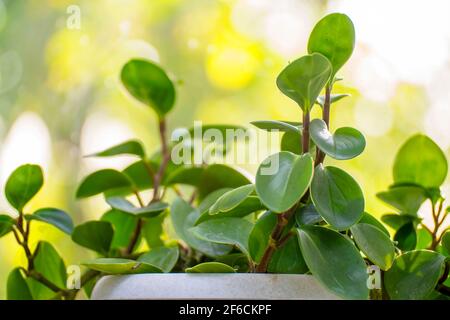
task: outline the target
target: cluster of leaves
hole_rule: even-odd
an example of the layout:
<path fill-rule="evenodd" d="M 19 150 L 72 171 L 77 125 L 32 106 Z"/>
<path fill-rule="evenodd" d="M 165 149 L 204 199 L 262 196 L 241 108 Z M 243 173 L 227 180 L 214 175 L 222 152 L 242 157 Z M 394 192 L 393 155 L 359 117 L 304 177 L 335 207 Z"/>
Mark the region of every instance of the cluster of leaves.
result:
<path fill-rule="evenodd" d="M 440 229 L 447 213 L 439 189 L 447 174 L 447 162 L 438 147 L 425 136 L 415 136 L 401 148 L 394 167 L 394 185 L 377 196 L 399 210 L 399 214 L 384 215 L 383 220 L 396 231 L 393 241 L 384 225 L 366 211 L 363 192 L 353 177 L 338 167 L 323 165 L 326 156 L 339 160 L 347 160 L 359 156 L 365 148 L 365 138 L 356 128 L 344 127 L 330 132 L 330 109 L 333 103 L 349 95 L 332 93 L 337 73 L 350 57 L 354 49 L 355 35 L 353 24 L 346 15 L 334 13 L 322 18 L 313 29 L 308 42 L 308 54 L 290 63 L 276 79 L 279 90 L 299 105 L 302 121 L 296 122 L 270 120 L 252 122 L 256 127 L 271 132 L 275 130 L 283 132 L 280 149 L 261 163 L 253 183 L 240 170 L 221 164 L 177 164 L 172 161 L 171 154 L 174 145 L 167 140 L 167 115 L 175 105 L 175 87 L 165 72 L 158 66 L 146 60 L 131 60 L 122 69 L 121 78 L 125 87 L 132 96 L 155 111 L 161 143 L 160 150 L 149 156 L 139 141 L 130 140 L 90 156 L 109 157 L 126 154 L 136 157 L 136 161 L 122 171 L 105 169 L 92 173 L 81 182 L 76 195 L 80 199 L 102 194 L 110 209 L 97 221 L 88 221 L 74 227 L 68 215 L 57 209 L 42 209 L 31 215 L 23 214 L 23 207 L 42 186 L 42 173 L 38 167 L 29 165 L 19 168 L 11 177 L 6 187 L 7 198 L 20 214 L 15 220 L 7 216 L 0 216 L 0 236 L 12 231 L 28 257 L 28 268 L 15 269 L 8 279 L 8 297 L 13 298 L 73 298 L 77 291 L 64 289 L 64 263 L 50 244 L 41 241 L 33 253 L 28 246 L 30 221 L 38 220 L 52 224 L 70 235 L 74 242 L 96 253 L 97 258 L 82 263 L 88 269 L 81 278 L 81 285 L 88 295 L 100 276 L 110 274 L 181 272 L 214 273 L 255 272 L 310 274 L 336 295 L 349 299 L 386 298 L 442 298 L 447 293 L 449 233 Z M 423 224 L 417 215 L 418 208 L 428 198 L 432 203 L 435 228 L 431 230 Z M 376 264 L 382 271 L 384 287 L 380 290 L 370 290 L 368 285 L 369 275 L 366 268 Z M 311 110 L 317 104 L 322 110 L 322 118 L 310 120 Z M 210 126 L 221 131 L 239 127 L 224 125 Z M 168 194 L 176 194 L 175 199 L 169 205 Z M 174 234 L 176 239 L 167 239 L 164 234 Z M 184 194 L 186 190 L 192 192 L 187 198 Z"/>

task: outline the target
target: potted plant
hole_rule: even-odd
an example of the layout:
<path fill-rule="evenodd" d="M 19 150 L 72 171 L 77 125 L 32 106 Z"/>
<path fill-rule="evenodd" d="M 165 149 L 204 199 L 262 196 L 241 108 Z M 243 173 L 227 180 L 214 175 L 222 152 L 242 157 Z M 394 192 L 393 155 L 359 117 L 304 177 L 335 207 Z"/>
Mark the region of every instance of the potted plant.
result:
<path fill-rule="evenodd" d="M 89 174 L 76 190 L 79 199 L 102 194 L 110 208 L 98 221 L 88 221 L 74 227 L 68 215 L 56 209 L 50 209 L 30 215 L 24 214 L 23 207 L 42 186 L 42 173 L 37 166 L 22 166 L 11 177 L 6 186 L 7 199 L 18 211 L 18 219 L 0 217 L 0 235 L 12 231 L 29 258 L 29 268 L 13 269 L 8 280 L 8 297 L 13 299 L 52 298 L 74 299 L 81 287 L 93 299 L 337 299 L 445 299 L 449 297 L 449 271 L 450 233 L 442 226 L 448 213 L 439 189 L 447 174 L 447 162 L 441 150 L 427 136 L 415 135 L 399 151 L 394 166 L 394 185 L 377 196 L 400 212 L 383 216 L 383 221 L 395 231 L 394 239 L 381 222 L 365 211 L 363 192 L 354 178 L 339 167 L 323 165 L 326 156 L 338 160 L 347 160 L 359 156 L 365 148 L 365 138 L 356 128 L 344 127 L 330 132 L 330 109 L 333 103 L 349 95 L 333 93 L 333 85 L 340 79 L 335 75 L 350 57 L 354 49 L 355 33 L 351 20 L 344 14 L 334 13 L 324 17 L 313 29 L 308 42 L 308 54 L 290 63 L 279 75 L 276 82 L 279 90 L 300 106 L 299 122 L 267 120 L 252 122 L 258 129 L 282 132 L 280 151 L 271 155 L 260 164 L 253 183 L 242 171 L 228 165 L 174 161 L 174 150 L 181 145 L 167 140 L 167 116 L 175 103 L 175 86 L 159 66 L 145 60 L 133 59 L 122 68 L 121 80 L 130 94 L 156 112 L 161 149 L 153 155 L 148 155 L 139 141 L 130 140 L 91 156 L 104 157 L 126 154 L 135 156 L 137 161 L 121 171 L 105 169 Z M 30 225 L 32 219 L 52 224 L 69 234 L 75 243 L 96 253 L 99 257 L 82 263 L 88 270 L 67 289 L 63 261 L 49 244 L 40 245 L 33 251 L 27 247 Z M 417 214 L 420 205 L 427 199 L 432 203 L 433 229 L 424 224 Z M 208 125 L 201 129 L 213 129 L 220 133 L 241 128 L 233 125 Z M 310 119 L 312 107 L 321 108 L 321 118 Z M 185 130 L 184 136 L 193 137 L 195 128 Z M 195 146 L 183 144 L 183 150 L 195 151 Z M 215 145 L 221 154 L 228 150 Z M 209 143 L 200 137 L 200 145 Z M 188 160 L 196 156 L 189 152 Z"/>

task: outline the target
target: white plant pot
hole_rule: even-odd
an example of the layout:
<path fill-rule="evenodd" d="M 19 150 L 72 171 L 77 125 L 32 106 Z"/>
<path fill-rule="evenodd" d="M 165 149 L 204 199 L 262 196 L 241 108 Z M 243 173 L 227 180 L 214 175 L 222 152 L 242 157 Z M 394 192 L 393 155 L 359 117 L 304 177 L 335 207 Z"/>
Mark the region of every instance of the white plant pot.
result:
<path fill-rule="evenodd" d="M 313 276 L 308 275 L 286 274 L 199 274 L 172 273 L 174 274 L 145 274 L 103 277 L 95 286 L 91 298 L 97 300 L 124 299 L 128 300 L 137 299 L 141 300 L 164 299 L 229 299 L 240 300 L 265 299 L 334 300 L 339 298 L 322 287 Z"/>

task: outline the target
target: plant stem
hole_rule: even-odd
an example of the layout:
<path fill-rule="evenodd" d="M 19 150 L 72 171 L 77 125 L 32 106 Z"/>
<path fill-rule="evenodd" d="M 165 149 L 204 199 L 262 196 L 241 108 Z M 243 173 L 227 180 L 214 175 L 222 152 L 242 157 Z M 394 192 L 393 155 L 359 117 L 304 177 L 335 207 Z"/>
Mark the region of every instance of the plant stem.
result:
<path fill-rule="evenodd" d="M 159 131 L 162 149 L 162 157 L 160 166 L 158 170 L 154 176 L 153 197 L 151 202 L 159 201 L 159 188 L 170 158 L 170 154 L 167 141 L 166 132 L 167 131 L 166 126 L 166 122 L 164 118 L 159 119 Z"/>
<path fill-rule="evenodd" d="M 330 118 L 330 112 L 331 96 L 331 92 L 332 88 L 331 84 L 327 84 L 326 88 L 325 89 L 325 99 L 323 107 L 322 116 L 323 121 L 327 124 L 327 128 L 329 128 Z M 318 147 L 316 151 L 315 166 L 319 164 L 324 163 L 323 162 L 325 158 L 325 154 L 326 153 L 322 152 Z"/>
<path fill-rule="evenodd" d="M 144 223 L 143 219 L 139 218 L 135 229 L 133 232 L 132 236 L 126 250 L 126 254 L 128 255 L 132 253 L 139 239 L 140 234 Z"/>
<path fill-rule="evenodd" d="M 303 121 L 302 140 L 302 148 L 303 154 L 307 153 L 309 152 L 310 140 L 309 130 L 310 122 L 310 113 L 308 112 L 304 112 L 303 115 Z"/>
<path fill-rule="evenodd" d="M 429 249 L 434 250 L 435 250 L 441 239 L 442 235 L 438 236 L 439 231 L 440 227 L 444 221 L 445 219 L 440 220 L 441 212 L 442 214 L 443 204 L 444 199 L 441 199 L 438 205 L 437 210 L 436 208 L 432 201 L 431 200 L 432 210 L 432 214 L 434 226 L 433 230 L 431 230 L 426 226 L 422 223 L 421 223 L 424 228 L 429 232 L 431 233 L 432 238 L 432 242 L 429 248 Z"/>

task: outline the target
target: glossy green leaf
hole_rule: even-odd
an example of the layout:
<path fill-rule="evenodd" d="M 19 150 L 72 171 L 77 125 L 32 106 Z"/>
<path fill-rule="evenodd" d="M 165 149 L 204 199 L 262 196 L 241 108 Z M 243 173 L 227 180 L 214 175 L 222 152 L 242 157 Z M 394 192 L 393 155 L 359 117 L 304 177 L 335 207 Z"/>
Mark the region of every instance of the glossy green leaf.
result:
<path fill-rule="evenodd" d="M 135 155 L 141 158 L 145 158 L 145 153 L 144 149 L 142 145 L 139 141 L 133 140 L 128 141 L 124 142 L 109 148 L 100 152 L 95 153 L 87 156 L 90 157 L 109 157 L 119 155 Z"/>
<path fill-rule="evenodd" d="M 207 195 L 200 204 L 199 203 L 198 209 L 201 214 L 205 213 L 209 213 L 209 208 L 223 195 L 229 191 L 234 190 L 231 188 L 223 188 L 212 192 Z"/>
<path fill-rule="evenodd" d="M 369 295 L 369 290 L 367 286 L 368 275 L 366 271 L 366 265 L 360 253 L 349 239 L 337 232 L 327 228 L 318 226 L 308 226 L 304 225 L 298 230 L 300 247 L 307 266 L 316 279 L 331 291 L 341 297 L 348 299 L 367 299 Z"/>
<path fill-rule="evenodd" d="M 114 209 L 143 218 L 150 218 L 154 217 L 158 215 L 168 208 L 169 204 L 162 202 L 155 202 L 148 205 L 144 207 L 136 207 L 130 202 L 124 198 L 120 197 L 106 197 L 106 202 Z"/>
<path fill-rule="evenodd" d="M 412 215 L 416 215 L 420 207 L 427 198 L 426 192 L 423 188 L 415 186 L 397 186 L 391 188 L 387 191 L 378 193 L 377 197 L 386 203 L 397 209 L 403 213 L 407 213 Z"/>
<path fill-rule="evenodd" d="M 359 223 L 362 223 L 371 225 L 377 228 L 381 231 L 388 237 L 390 237 L 390 233 L 389 232 L 383 224 L 377 219 L 371 215 L 369 213 L 365 212 L 359 221 Z"/>
<path fill-rule="evenodd" d="M 302 147 L 301 140 L 302 142 L 302 137 L 301 133 L 287 132 L 285 132 L 282 137 L 281 139 L 280 148 L 281 151 L 288 151 L 298 155 L 302 155 Z M 310 147 L 311 151 L 313 148 L 312 143 L 310 140 Z"/>
<path fill-rule="evenodd" d="M 331 94 L 330 97 L 330 104 L 332 104 L 339 101 L 344 98 L 351 96 L 348 94 Z M 325 95 L 321 95 L 317 98 L 316 103 L 319 105 L 323 108 L 323 107 L 325 103 Z"/>
<path fill-rule="evenodd" d="M 209 220 L 226 218 L 233 217 L 244 217 L 252 213 L 260 211 L 265 209 L 258 197 L 250 196 L 241 203 L 236 207 L 228 211 L 224 212 L 220 212 L 213 214 L 206 212 L 199 216 L 199 217 L 195 223 L 197 225 L 204 222 Z"/>
<path fill-rule="evenodd" d="M 157 267 L 163 271 L 163 272 L 168 273 L 173 269 L 177 262 L 179 257 L 179 252 L 178 247 L 158 247 L 153 249 L 148 252 L 143 254 L 139 257 L 137 261 L 146 263 Z"/>
<path fill-rule="evenodd" d="M 450 230 L 447 230 L 442 237 L 441 244 L 448 253 L 450 253 Z"/>
<path fill-rule="evenodd" d="M 202 176 L 205 169 L 204 167 L 180 167 L 169 174 L 165 183 L 165 185 L 182 184 L 194 186 L 200 185 L 199 184 Z"/>
<path fill-rule="evenodd" d="M 366 144 L 364 136 L 356 129 L 348 127 L 343 127 L 336 130 L 334 134 L 331 134 L 328 130 L 326 123 L 321 119 L 315 119 L 311 121 L 310 128 L 310 135 L 316 146 L 332 158 L 339 160 L 344 160 L 351 159 L 359 155 L 364 151 Z"/>
<path fill-rule="evenodd" d="M 164 245 L 163 236 L 164 238 L 164 229 L 163 224 L 165 220 L 166 214 L 163 214 L 156 217 L 147 219 L 143 227 L 142 234 L 146 241 L 148 246 L 151 248 L 155 248 Z"/>
<path fill-rule="evenodd" d="M 251 182 L 247 176 L 247 174 L 240 170 L 232 167 L 221 164 L 214 164 L 206 167 L 199 182 L 198 186 L 199 198 L 200 200 L 204 199 L 206 195 L 216 190 L 224 188 L 236 188 L 241 186 L 250 184 Z"/>
<path fill-rule="evenodd" d="M 11 232 L 15 223 L 14 219 L 8 215 L 0 215 L 0 237 L 2 237 Z"/>
<path fill-rule="evenodd" d="M 317 99 L 320 93 L 330 78 L 332 70 L 330 62 L 323 55 L 315 53 L 313 54 L 304 56 L 290 63 L 280 74 L 277 79 L 277 85 L 281 92 L 296 102 L 301 107 L 304 112 L 309 112 Z"/>
<path fill-rule="evenodd" d="M 193 208 L 186 202 L 180 198 L 176 198 L 172 204 L 170 211 L 170 217 L 176 234 L 182 240 L 191 247 L 211 257 L 215 257 L 227 254 L 231 251 L 231 247 L 227 245 L 218 244 L 202 240 L 197 237 L 193 234 L 191 229 L 198 218 L 200 214 L 197 210 Z"/>
<path fill-rule="evenodd" d="M 172 82 L 164 71 L 164 70 L 150 61 L 138 59 L 133 59 L 126 63 L 121 72 L 121 80 L 125 87 L 133 97 L 145 104 L 154 109 L 161 118 L 172 109 L 175 101 L 175 88 Z"/>
<path fill-rule="evenodd" d="M 162 270 L 155 266 L 144 262 L 129 259 L 117 258 L 99 258 L 95 259 L 84 262 L 81 264 L 93 270 L 96 270 L 104 273 L 113 275 L 118 274 L 129 274 L 152 273 L 162 273 Z"/>
<path fill-rule="evenodd" d="M 38 244 L 34 261 L 34 269 L 45 277 L 51 282 L 60 288 L 65 288 L 67 276 L 66 269 L 64 262 L 53 246 L 49 242 L 40 241 Z M 39 282 L 31 278 L 27 278 L 27 282 L 31 293 L 34 299 L 45 300 L 53 298 L 55 294 L 54 292 Z"/>
<path fill-rule="evenodd" d="M 308 53 L 319 53 L 328 58 L 332 66 L 333 70 L 331 79 L 333 80 L 336 73 L 346 62 L 350 57 L 353 51 L 355 44 L 355 31 L 353 23 L 347 15 L 339 13 L 332 13 L 321 19 L 314 27 L 310 35 L 308 43 Z"/>
<path fill-rule="evenodd" d="M 89 221 L 75 227 L 72 233 L 72 240 L 76 243 L 82 246 L 95 251 L 101 254 L 106 255 L 109 251 L 112 241 L 114 233 L 113 227 L 110 222 L 104 221 Z"/>
<path fill-rule="evenodd" d="M 223 263 L 231 267 L 237 271 L 235 272 L 244 273 L 248 272 L 250 271 L 249 260 L 247 256 L 245 254 L 241 253 L 233 253 L 219 257 L 214 261 L 217 262 Z"/>
<path fill-rule="evenodd" d="M 427 230 L 423 228 L 416 229 L 417 239 L 416 249 L 428 249 L 430 246 L 432 242 L 432 235 Z"/>
<path fill-rule="evenodd" d="M 47 223 L 59 229 L 69 235 L 71 235 L 74 227 L 73 222 L 70 216 L 65 212 L 59 209 L 53 208 L 43 208 L 36 211 L 31 215 L 25 215 L 26 220 L 35 220 Z"/>
<path fill-rule="evenodd" d="M 258 218 L 251 232 L 250 232 L 248 241 L 249 253 L 252 259 L 255 263 L 259 263 L 261 259 L 268 244 L 269 238 L 274 228 L 277 223 L 277 215 L 269 211 Z"/>
<path fill-rule="evenodd" d="M 252 184 L 248 184 L 237 188 L 230 191 L 226 193 L 219 198 L 217 200 L 209 209 L 209 214 L 213 215 L 217 214 L 221 212 L 226 212 L 230 211 L 238 206 L 246 199 L 248 198 L 255 188 Z"/>
<path fill-rule="evenodd" d="M 385 274 L 384 279 L 385 287 L 390 298 L 396 300 L 412 300 L 423 299 L 432 293 L 444 271 L 445 263 L 445 257 L 438 253 L 432 251 L 422 250 L 418 250 L 405 253 L 397 257 L 394 262 L 392 267 Z"/>
<path fill-rule="evenodd" d="M 130 240 L 136 227 L 138 222 L 138 218 L 132 215 L 116 210 L 110 210 L 101 217 L 101 221 L 109 222 L 113 226 L 114 232 L 113 238 L 110 247 L 113 249 L 126 248 L 130 242 Z"/>
<path fill-rule="evenodd" d="M 313 162 L 312 157 L 308 154 L 298 156 L 289 152 L 280 152 L 270 156 L 264 160 L 258 169 L 256 177 L 256 191 L 263 204 L 272 211 L 279 213 L 286 211 L 301 199 L 310 185 L 313 174 Z"/>
<path fill-rule="evenodd" d="M 130 180 L 127 176 L 120 172 L 112 169 L 104 169 L 95 172 L 87 176 L 81 183 L 77 190 L 76 195 L 77 198 L 84 198 L 92 196 L 109 191 L 114 189 L 121 188 L 131 188 L 132 184 Z"/>
<path fill-rule="evenodd" d="M 191 229 L 195 236 L 202 240 L 209 241 L 214 243 L 231 245 L 235 246 L 244 253 L 248 255 L 248 241 L 250 233 L 253 227 L 252 223 L 244 219 L 238 218 L 223 218 L 206 221 Z"/>
<path fill-rule="evenodd" d="M 15 268 L 9 273 L 7 281 L 7 287 L 6 292 L 8 300 L 33 300 L 32 296 L 27 283 L 24 276 L 19 268 Z"/>
<path fill-rule="evenodd" d="M 274 120 L 265 120 L 261 121 L 254 121 L 250 123 L 252 124 L 258 128 L 261 129 L 268 131 L 278 130 L 279 131 L 284 132 L 301 133 L 302 124 L 298 122 L 293 122 Z"/>
<path fill-rule="evenodd" d="M 381 217 L 382 221 L 387 225 L 396 230 L 397 230 L 405 224 L 407 223 L 420 222 L 420 218 L 407 214 L 386 214 Z"/>
<path fill-rule="evenodd" d="M 305 225 L 310 225 L 318 223 L 324 220 L 322 218 L 320 215 L 317 211 L 312 203 L 310 203 L 306 205 L 300 205 L 296 211 L 295 216 L 296 221 L 298 225 L 298 226 Z"/>
<path fill-rule="evenodd" d="M 445 155 L 441 149 L 427 136 L 418 134 L 408 139 L 400 149 L 395 159 L 393 173 L 395 183 L 414 183 L 427 188 L 439 187 L 444 181 L 447 175 L 448 165 Z"/>
<path fill-rule="evenodd" d="M 43 176 L 42 169 L 37 165 L 26 164 L 19 167 L 12 172 L 6 183 L 5 190 L 5 194 L 8 201 L 13 207 L 19 211 L 22 211 L 24 206 L 32 199 L 41 188 L 43 184 Z"/>
<path fill-rule="evenodd" d="M 394 241 L 398 242 L 397 243 L 397 247 L 403 251 L 408 251 L 413 250 L 416 248 L 417 240 L 417 236 L 415 228 L 413 224 L 414 223 L 408 222 L 399 228 L 394 236 Z"/>
<path fill-rule="evenodd" d="M 391 266 L 395 257 L 395 248 L 391 240 L 384 232 L 370 224 L 359 223 L 351 227 L 351 231 L 356 243 L 360 249 L 369 259 L 383 270 L 388 270 Z"/>
<path fill-rule="evenodd" d="M 321 165 L 316 167 L 313 180 L 311 184 L 311 197 L 316 209 L 326 222 L 338 230 L 343 230 L 347 229 L 357 222 L 358 222 L 364 213 L 364 197 L 361 189 L 355 180 L 348 174 L 339 168 L 330 166 L 324 167 Z"/>
<path fill-rule="evenodd" d="M 204 262 L 206 263 L 202 263 L 190 268 L 188 268 L 184 271 L 187 273 L 234 273 L 237 271 L 234 269 L 226 264 L 218 262 Z"/>
<path fill-rule="evenodd" d="M 308 272 L 308 268 L 301 252 L 299 244 L 298 236 L 296 232 L 282 247 L 277 249 L 274 253 L 269 263 L 267 270 L 269 273 L 284 274 L 303 274 Z"/>

